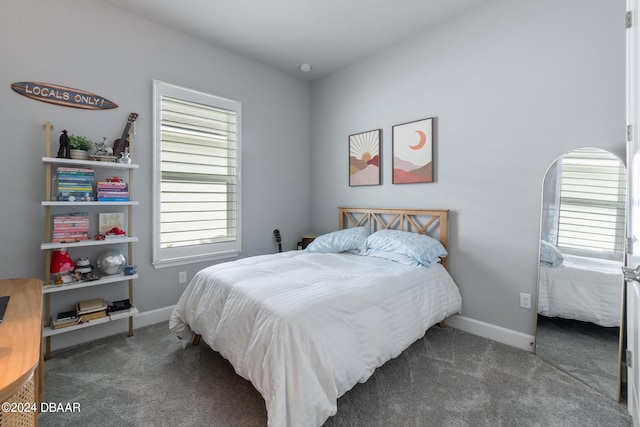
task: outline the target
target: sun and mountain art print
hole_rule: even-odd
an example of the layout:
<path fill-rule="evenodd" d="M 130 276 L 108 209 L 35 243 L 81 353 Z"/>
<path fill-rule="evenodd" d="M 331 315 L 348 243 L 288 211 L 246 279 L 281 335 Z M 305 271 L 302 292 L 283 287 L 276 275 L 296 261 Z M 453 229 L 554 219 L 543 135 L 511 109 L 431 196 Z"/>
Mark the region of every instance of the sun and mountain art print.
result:
<path fill-rule="evenodd" d="M 393 126 L 393 184 L 419 183 L 428 183 L 433 182 L 433 118 L 425 119 Z"/>
<path fill-rule="evenodd" d="M 369 131 L 349 136 L 349 186 L 380 185 L 380 145 L 381 129 Z"/>

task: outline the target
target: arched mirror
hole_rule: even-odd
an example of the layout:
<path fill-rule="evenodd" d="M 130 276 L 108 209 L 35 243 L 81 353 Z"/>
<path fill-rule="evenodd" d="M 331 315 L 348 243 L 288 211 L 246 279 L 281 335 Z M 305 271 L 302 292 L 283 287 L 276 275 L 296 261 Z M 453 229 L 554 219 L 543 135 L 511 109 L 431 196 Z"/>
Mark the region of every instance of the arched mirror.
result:
<path fill-rule="evenodd" d="M 624 281 L 622 271 L 625 253 L 626 170 L 622 161 L 607 151 L 595 148 L 582 148 L 565 153 L 547 169 L 543 184 L 537 306 L 536 355 L 607 396 L 620 401 L 620 351 Z"/>

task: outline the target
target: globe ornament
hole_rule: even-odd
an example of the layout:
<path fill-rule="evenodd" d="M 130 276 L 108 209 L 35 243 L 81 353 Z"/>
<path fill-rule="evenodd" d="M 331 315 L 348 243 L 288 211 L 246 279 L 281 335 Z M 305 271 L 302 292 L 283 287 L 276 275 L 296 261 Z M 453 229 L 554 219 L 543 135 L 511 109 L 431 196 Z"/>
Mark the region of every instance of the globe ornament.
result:
<path fill-rule="evenodd" d="M 104 274 L 109 275 L 117 274 L 123 271 L 127 264 L 127 260 L 125 256 L 120 252 L 116 250 L 106 250 L 99 254 L 96 260 L 96 264 L 98 271 Z"/>

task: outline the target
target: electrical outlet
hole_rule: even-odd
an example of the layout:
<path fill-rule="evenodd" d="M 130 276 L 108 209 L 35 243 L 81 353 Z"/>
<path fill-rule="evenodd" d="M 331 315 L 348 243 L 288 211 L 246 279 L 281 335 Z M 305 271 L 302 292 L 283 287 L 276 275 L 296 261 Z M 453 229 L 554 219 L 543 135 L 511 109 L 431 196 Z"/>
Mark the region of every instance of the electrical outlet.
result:
<path fill-rule="evenodd" d="M 520 307 L 523 308 L 527 309 L 531 309 L 531 294 L 525 293 L 520 293 Z"/>
<path fill-rule="evenodd" d="M 187 282 L 187 275 L 186 271 L 181 271 L 183 272 L 179 272 L 179 284 L 183 284 Z"/>

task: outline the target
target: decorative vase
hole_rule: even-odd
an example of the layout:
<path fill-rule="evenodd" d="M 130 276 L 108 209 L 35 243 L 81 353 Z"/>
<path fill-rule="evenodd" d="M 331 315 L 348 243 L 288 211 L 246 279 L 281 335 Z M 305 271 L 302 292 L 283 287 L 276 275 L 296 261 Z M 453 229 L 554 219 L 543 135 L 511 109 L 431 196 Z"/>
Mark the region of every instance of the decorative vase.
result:
<path fill-rule="evenodd" d="M 125 148 L 125 149 L 122 153 L 120 158 L 116 161 L 118 161 L 118 163 L 127 164 L 131 164 L 132 161 L 130 157 L 130 153 L 128 152 L 128 148 Z"/>
<path fill-rule="evenodd" d="M 51 274 L 56 275 L 67 273 L 74 269 L 74 264 L 66 249 L 62 248 L 63 249 L 56 249 L 52 250 L 51 254 L 50 271 Z"/>
<path fill-rule="evenodd" d="M 84 150 L 74 149 L 70 149 L 70 156 L 72 159 L 81 160 L 87 160 L 88 158 L 88 152 Z"/>
<path fill-rule="evenodd" d="M 125 256 L 120 252 L 116 250 L 106 250 L 99 254 L 96 260 L 96 265 L 98 270 L 102 273 L 108 275 L 118 274 L 118 273 L 122 272 L 127 264 L 127 260 Z"/>

